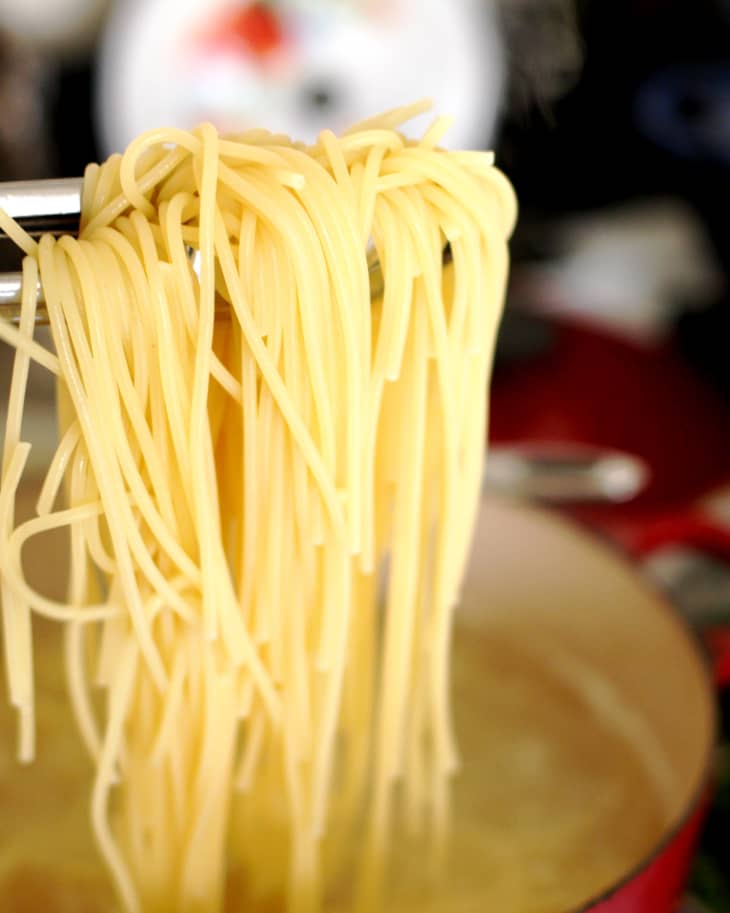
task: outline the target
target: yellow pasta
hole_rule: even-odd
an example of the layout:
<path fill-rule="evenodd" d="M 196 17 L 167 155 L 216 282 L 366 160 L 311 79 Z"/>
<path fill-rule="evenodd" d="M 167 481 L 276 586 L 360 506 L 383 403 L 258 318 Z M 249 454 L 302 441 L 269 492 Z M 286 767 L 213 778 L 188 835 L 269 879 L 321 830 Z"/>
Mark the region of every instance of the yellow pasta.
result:
<path fill-rule="evenodd" d="M 81 736 L 96 765 L 90 812 L 96 839 L 126 913 L 214 913 L 223 909 L 227 878 L 236 872 L 248 898 L 294 913 L 319 913 L 335 890 L 359 913 L 375 913 L 393 823 L 404 814 L 415 833 L 431 827 L 437 845 L 448 831 L 448 783 L 458 766 L 448 702 L 450 633 L 479 492 L 487 415 L 486 394 L 508 267 L 507 242 L 515 216 L 515 197 L 488 153 L 449 153 L 437 147 L 448 122 L 438 119 L 420 142 L 406 139 L 397 128 L 422 105 L 376 117 L 339 138 L 326 132 L 311 149 L 261 131 L 221 139 L 213 128 L 152 131 L 85 175 L 81 236 L 32 242 L 2 214 L 0 224 L 26 249 L 21 325 L 0 325 L 0 336 L 16 348 L 0 485 L 0 562 L 4 646 L 10 697 L 20 716 L 20 760 L 31 761 L 34 752 L 32 618 L 35 612 L 64 622 L 68 689 Z M 16 527 L 13 507 L 29 448 L 21 439 L 22 409 L 30 360 L 57 374 L 62 435 L 39 496 L 37 516 Z M 71 557 L 69 601 L 62 606 L 33 591 L 22 574 L 22 546 L 28 539 L 60 526 L 70 531 Z M 32 339 L 39 276 L 47 305 L 55 354 Z M 383 268 L 383 298 L 370 300 L 372 253 Z M 342 848 L 361 841 L 355 862 Z M 442 265 L 447 242 L 453 265 Z"/>

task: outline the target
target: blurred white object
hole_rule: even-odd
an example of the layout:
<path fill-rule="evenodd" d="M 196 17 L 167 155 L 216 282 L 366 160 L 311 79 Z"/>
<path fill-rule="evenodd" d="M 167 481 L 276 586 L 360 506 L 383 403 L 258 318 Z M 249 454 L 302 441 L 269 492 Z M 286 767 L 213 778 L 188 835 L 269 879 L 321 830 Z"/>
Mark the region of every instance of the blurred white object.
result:
<path fill-rule="evenodd" d="M 226 0 L 117 0 L 106 26 L 99 72 L 98 119 L 104 152 L 120 151 L 140 131 L 164 124 L 188 128 L 207 119 L 226 132 L 261 126 L 312 142 L 322 128 L 343 129 L 361 119 L 399 105 L 430 97 L 436 112 L 454 116 L 454 126 L 444 142 L 452 148 L 479 148 L 492 142 L 504 91 L 503 49 L 493 0 L 355 0 L 261 3 Z"/>
<path fill-rule="evenodd" d="M 520 295 L 535 303 L 540 312 L 577 317 L 636 339 L 650 341 L 662 338 L 673 327 L 678 311 L 695 303 L 699 306 L 722 289 L 724 280 L 698 218 L 688 206 L 678 200 L 667 198 L 632 202 L 613 209 L 567 219 L 552 230 L 555 245 L 562 252 L 558 259 L 524 269 L 519 279 Z"/>
<path fill-rule="evenodd" d="M 64 52 L 86 49 L 96 33 L 98 25 L 110 0 L 0 0 L 0 23 L 2 27 L 14 33 L 30 43 L 51 50 Z"/>

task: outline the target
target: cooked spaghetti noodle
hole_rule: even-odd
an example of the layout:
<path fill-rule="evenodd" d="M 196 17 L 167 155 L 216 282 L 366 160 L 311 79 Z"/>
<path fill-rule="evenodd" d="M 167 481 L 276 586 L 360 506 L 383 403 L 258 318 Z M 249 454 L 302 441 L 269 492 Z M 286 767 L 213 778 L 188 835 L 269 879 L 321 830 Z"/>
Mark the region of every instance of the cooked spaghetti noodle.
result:
<path fill-rule="evenodd" d="M 10 699 L 19 713 L 19 756 L 29 762 L 34 754 L 32 617 L 35 613 L 64 623 L 67 683 L 80 733 L 96 765 L 90 809 L 96 840 L 127 912 L 208 913 L 222 909 L 226 875 L 235 872 L 252 898 L 268 898 L 295 913 L 318 912 L 343 867 L 343 847 L 361 834 L 352 908 L 373 911 L 395 816 L 442 839 L 448 822 L 449 779 L 458 767 L 448 702 L 450 626 L 478 502 L 485 435 L 487 386 L 507 271 L 507 240 L 516 213 L 512 190 L 487 153 L 446 152 L 436 146 L 446 124 L 439 119 L 419 143 L 407 140 L 396 129 L 422 105 L 363 123 L 339 138 L 326 132 L 311 149 L 261 131 L 221 139 L 213 128 L 152 131 L 85 175 L 80 237 L 30 239 L 4 216 L 0 223 L 26 251 L 20 326 L 0 325 L 0 335 L 16 349 L 4 444 L 0 496 L 0 567 L 5 661 Z M 57 374 L 61 436 L 31 520 L 15 526 L 14 501 L 30 449 L 20 431 L 30 362 Z M 71 554 L 68 601 L 59 605 L 29 587 L 21 561 L 24 542 L 59 526 L 69 531 Z M 33 339 L 38 278 L 45 294 L 55 354 Z M 371 302 L 368 263 L 374 248 L 384 273 L 383 299 Z M 450 244 L 453 266 L 443 267 L 444 244 Z"/>

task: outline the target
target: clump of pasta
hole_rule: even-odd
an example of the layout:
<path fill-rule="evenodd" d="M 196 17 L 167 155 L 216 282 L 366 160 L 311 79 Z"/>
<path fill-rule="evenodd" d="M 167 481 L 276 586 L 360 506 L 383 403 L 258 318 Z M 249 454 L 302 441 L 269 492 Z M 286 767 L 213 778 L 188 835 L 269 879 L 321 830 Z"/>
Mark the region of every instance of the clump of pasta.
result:
<path fill-rule="evenodd" d="M 516 215 L 513 192 L 487 152 L 447 152 L 437 145 L 447 123 L 438 119 L 419 141 L 408 140 L 397 128 L 424 107 L 413 105 L 361 124 L 339 137 L 325 132 L 311 148 L 261 130 L 223 138 L 211 127 L 154 130 L 85 175 L 80 236 L 33 240 L 3 215 L 3 226 L 25 250 L 20 325 L 0 324 L 0 336 L 16 349 L 4 442 L 0 496 L 0 572 L 4 653 L 10 700 L 19 713 L 19 758 L 30 762 L 34 753 L 32 621 L 35 614 L 63 624 L 67 683 L 80 734 L 95 764 L 90 815 L 99 848 L 127 913 L 213 913 L 223 909 L 226 881 L 234 873 L 251 897 L 270 898 L 292 913 L 318 913 L 337 884 L 347 846 L 357 837 L 358 852 L 348 861 L 354 910 L 375 911 L 393 821 L 442 840 L 448 825 L 449 781 L 459 765 L 449 717 L 449 635 L 479 497 L 487 417 L 487 390 L 508 265 L 507 242 Z M 60 434 L 32 519 L 16 526 L 13 507 L 31 446 L 21 438 L 23 406 L 31 361 L 57 375 Z M 68 530 L 71 557 L 68 601 L 57 604 L 33 589 L 23 574 L 22 549 L 29 539 L 57 527 Z M 39 280 L 45 297 L 54 352 L 33 338 Z M 375 255 L 382 267 L 383 295 L 372 301 L 370 266 Z"/>

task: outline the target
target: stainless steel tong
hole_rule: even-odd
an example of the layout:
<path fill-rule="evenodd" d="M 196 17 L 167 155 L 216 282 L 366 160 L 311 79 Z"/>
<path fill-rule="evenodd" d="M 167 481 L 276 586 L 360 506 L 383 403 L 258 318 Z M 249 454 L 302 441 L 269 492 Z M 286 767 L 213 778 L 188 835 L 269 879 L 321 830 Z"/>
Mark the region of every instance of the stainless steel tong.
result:
<path fill-rule="evenodd" d="M 35 239 L 46 233 L 59 234 L 77 234 L 79 229 L 81 206 L 82 178 L 69 178 L 0 183 L 0 207 L 17 222 Z M 0 317 L 14 321 L 18 319 L 21 300 L 22 284 L 21 273 L 7 264 L 18 265 L 20 259 L 17 249 L 0 229 Z M 373 300 L 383 293 L 384 281 L 381 267 L 375 251 L 371 249 L 369 256 L 370 293 Z M 39 291 L 37 323 L 47 322 L 41 287 Z M 445 263 L 452 257 L 448 245 L 444 252 Z"/>
<path fill-rule="evenodd" d="M 0 183 L 0 206 L 34 238 L 39 238 L 43 233 L 64 234 L 78 234 L 80 218 L 82 178 L 14 182 Z M 0 316 L 13 320 L 17 319 L 21 296 L 21 272 L 10 269 L 0 273 Z M 18 265 L 19 260 L 17 250 L 11 249 L 11 242 L 0 232 L 2 243 L 0 254 L 3 268 L 10 264 Z M 39 320 L 45 318 L 41 308 Z"/>

